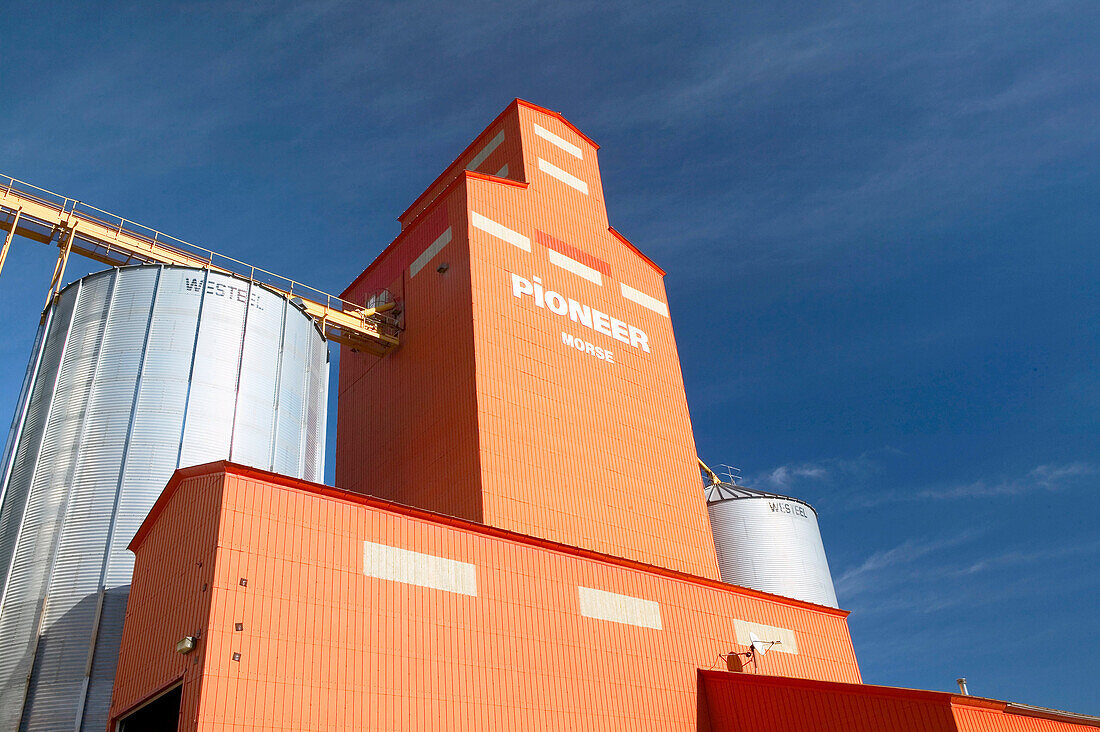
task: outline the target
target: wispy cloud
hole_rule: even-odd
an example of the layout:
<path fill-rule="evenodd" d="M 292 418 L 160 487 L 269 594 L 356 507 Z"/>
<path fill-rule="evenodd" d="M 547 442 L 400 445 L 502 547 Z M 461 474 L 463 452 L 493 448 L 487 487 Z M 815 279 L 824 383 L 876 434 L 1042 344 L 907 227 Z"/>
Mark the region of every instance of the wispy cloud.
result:
<path fill-rule="evenodd" d="M 1087 555 L 1100 551 L 1100 540 L 1097 541 L 1050 547 L 1030 551 L 1010 550 L 997 554 L 988 555 L 946 571 L 945 574 L 961 577 L 965 577 L 994 569 L 1008 567 L 1017 567 L 1082 555 Z"/>
<path fill-rule="evenodd" d="M 969 530 L 955 535 L 924 541 L 907 540 L 889 549 L 876 551 L 867 557 L 859 564 L 841 573 L 834 582 L 838 594 L 851 598 L 864 592 L 869 588 L 882 586 L 880 575 L 887 570 L 898 576 L 898 567 L 911 564 L 932 554 L 970 542 L 981 533 L 977 530 Z"/>
<path fill-rule="evenodd" d="M 763 490 L 776 491 L 814 490 L 819 487 L 830 487 L 831 497 L 847 493 L 849 489 L 861 486 L 871 477 L 881 472 L 884 457 L 900 453 L 895 448 L 885 447 L 853 457 L 835 457 L 811 461 L 787 463 L 746 475 L 744 481 L 745 485 Z"/>
<path fill-rule="evenodd" d="M 781 488 L 786 488 L 793 482 L 800 479 L 825 479 L 830 472 L 823 465 L 809 464 L 789 466 L 783 465 L 773 469 L 763 477 L 762 483 Z"/>
<path fill-rule="evenodd" d="M 892 490 L 873 493 L 863 493 L 853 498 L 859 507 L 871 507 L 894 503 L 921 501 L 944 501 L 1007 496 L 1017 496 L 1042 491 L 1060 491 L 1083 485 L 1083 479 L 1096 475 L 1099 469 L 1093 464 L 1081 461 L 1062 464 L 1046 464 L 1037 466 L 1023 475 L 992 480 L 982 479 L 967 483 L 906 491 Z"/>
<path fill-rule="evenodd" d="M 841 572 L 833 582 L 844 606 L 863 616 L 881 616 L 899 612 L 928 614 L 956 607 L 986 605 L 1024 596 L 1034 596 L 1044 580 L 1048 568 L 1075 558 L 1086 557 L 1100 553 L 1100 540 L 1030 548 L 1014 548 L 992 551 L 981 546 L 989 531 L 984 529 L 972 529 L 953 535 L 920 541 L 910 539 L 887 549 L 877 550 L 863 559 L 860 563 Z"/>
<path fill-rule="evenodd" d="M 932 14 L 899 5 L 859 14 L 824 8 L 780 32 L 739 35 L 700 51 L 681 76 L 639 95 L 633 88 L 609 95 L 601 119 L 607 126 L 686 125 L 705 117 L 710 138 L 706 157 L 683 167 L 684 180 L 669 176 L 667 196 L 675 196 L 680 218 L 651 207 L 652 192 L 640 190 L 628 214 L 643 221 L 656 256 L 682 256 L 689 247 L 695 263 L 688 276 L 710 281 L 726 272 L 731 237 L 738 242 L 738 264 L 743 268 L 822 260 L 835 251 L 917 216 L 933 226 L 1017 191 L 1020 186 L 1039 187 L 1049 184 L 1052 163 L 1063 177 L 1068 169 L 1084 173 L 1100 139 L 1100 130 L 1087 122 L 1100 114 L 1094 79 L 1078 72 L 1084 62 L 1072 44 L 1035 54 L 1035 27 L 1054 35 L 1068 27 L 1066 3 L 1049 2 L 996 9 L 963 4 Z M 727 178 L 730 183 L 702 191 L 688 181 L 703 169 L 708 179 Z M 770 136 L 760 136 L 744 121 L 767 119 Z M 871 118 L 889 122 L 887 138 Z M 691 236 L 685 241 L 683 219 L 691 220 Z M 868 238 L 881 247 L 881 235 Z"/>
<path fill-rule="evenodd" d="M 947 484 L 908 488 L 893 488 L 883 485 L 884 476 L 896 472 L 898 466 L 891 464 L 891 458 L 905 456 L 901 451 L 887 447 L 861 454 L 855 457 L 838 457 L 802 462 L 792 462 L 746 473 L 742 482 L 748 487 L 795 495 L 821 507 L 828 506 L 829 512 L 862 511 L 893 504 L 962 501 L 974 499 L 1008 498 L 1043 492 L 1056 492 L 1080 489 L 1092 485 L 1092 479 L 1100 474 L 1100 466 L 1086 461 L 1042 464 L 1019 474 Z"/>

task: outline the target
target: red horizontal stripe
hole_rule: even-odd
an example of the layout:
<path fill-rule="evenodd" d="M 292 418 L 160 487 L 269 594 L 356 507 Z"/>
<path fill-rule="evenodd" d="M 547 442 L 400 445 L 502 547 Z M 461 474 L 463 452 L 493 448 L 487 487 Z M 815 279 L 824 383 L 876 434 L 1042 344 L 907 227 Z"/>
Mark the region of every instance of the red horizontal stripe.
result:
<path fill-rule="evenodd" d="M 611 269 L 609 264 L 581 250 L 536 229 L 536 241 L 546 247 L 558 252 L 599 272 L 606 276 L 611 277 Z"/>

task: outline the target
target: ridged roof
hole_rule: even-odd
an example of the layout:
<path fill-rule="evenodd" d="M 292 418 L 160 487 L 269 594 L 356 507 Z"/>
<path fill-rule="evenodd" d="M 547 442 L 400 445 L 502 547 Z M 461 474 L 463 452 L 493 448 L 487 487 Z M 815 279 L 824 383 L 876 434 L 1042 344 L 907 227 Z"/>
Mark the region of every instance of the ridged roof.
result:
<path fill-rule="evenodd" d="M 781 494 L 749 488 L 731 483 L 720 482 L 705 485 L 705 499 L 708 504 L 728 500 L 759 498 L 769 498 L 795 502 L 807 506 L 816 514 L 816 509 L 806 501 Z"/>

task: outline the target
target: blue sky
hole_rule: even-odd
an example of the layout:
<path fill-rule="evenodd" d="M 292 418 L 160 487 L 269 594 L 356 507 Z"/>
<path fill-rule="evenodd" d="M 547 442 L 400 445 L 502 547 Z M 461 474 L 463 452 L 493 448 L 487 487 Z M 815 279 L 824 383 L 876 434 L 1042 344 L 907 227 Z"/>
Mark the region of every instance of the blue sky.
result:
<path fill-rule="evenodd" d="M 611 222 L 668 271 L 667 286 L 700 453 L 708 462 L 739 465 L 748 485 L 791 493 L 816 505 L 841 604 L 846 607 L 865 682 L 948 690 L 964 675 L 976 694 L 1099 714 L 1100 457 L 1098 453 L 1100 270 L 1100 8 L 1093 2 L 1035 2 L 627 4 L 612 2 L 438 4 L 365 2 L 120 4 L 5 2 L 0 92 L 0 171 L 338 293 L 399 230 L 395 218 L 513 96 L 561 111 L 598 142 Z M 16 247 L 0 282 L 6 324 L 0 342 L 0 415 L 11 415 L 56 252 L 25 241 Z M 71 275 L 96 268 L 77 261 Z"/>

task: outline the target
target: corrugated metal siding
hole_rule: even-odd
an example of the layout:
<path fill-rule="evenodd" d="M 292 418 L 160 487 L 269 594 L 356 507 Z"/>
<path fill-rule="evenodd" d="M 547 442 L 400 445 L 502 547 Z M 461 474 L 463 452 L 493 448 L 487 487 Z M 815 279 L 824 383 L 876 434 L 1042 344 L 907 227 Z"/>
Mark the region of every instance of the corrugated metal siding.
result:
<path fill-rule="evenodd" d="M 104 730 L 133 561 L 125 547 L 177 465 L 228 458 L 269 469 L 276 454 L 285 454 L 286 472 L 313 480 L 322 479 L 324 451 L 315 449 L 316 420 L 299 408 L 281 416 L 282 435 L 276 435 L 276 395 L 279 378 L 295 383 L 298 403 L 326 403 L 327 345 L 312 321 L 279 296 L 225 276 L 180 268 L 134 267 L 94 274 L 65 289 L 54 308 L 29 397 L 12 427 L 19 430 L 0 514 L 0 562 L 12 568 L 0 609 L 0 646 L 18 651 L 0 654 L 0 729 L 15 729 L 22 715 L 24 730 L 80 728 Z M 281 346 L 288 332 L 306 358 L 281 359 Z M 310 454 L 304 454 L 308 434 Z"/>
<path fill-rule="evenodd" d="M 32 478 L 42 444 L 44 429 L 57 385 L 57 376 L 60 372 L 59 366 L 67 339 L 66 334 L 71 322 L 71 311 L 76 299 L 67 299 L 51 310 L 44 329 L 47 335 L 38 354 L 38 369 L 28 378 L 32 383 L 26 408 L 20 410 L 24 415 L 21 426 L 13 424 L 13 429 L 27 434 L 29 438 L 16 441 L 14 433 L 10 437 L 11 465 L 2 488 L 3 502 L 0 506 L 0 580 L 0 603 L 5 595 L 14 548 L 20 529 Z M 0 670 L 4 665 L 0 659 Z"/>
<path fill-rule="evenodd" d="M 837 600 L 815 513 L 807 504 L 779 497 L 763 495 L 759 497 L 729 498 L 708 503 L 708 509 L 722 580 L 734 584 L 837 608 Z"/>
<path fill-rule="evenodd" d="M 397 294 L 407 324 L 400 348 L 382 360 L 344 348 L 341 353 L 336 473 L 340 487 L 580 547 L 713 578 L 719 577 L 713 541 L 698 479 L 691 422 L 661 275 L 651 263 L 609 230 L 595 147 L 558 116 L 517 102 L 478 139 L 488 142 L 504 129 L 504 139 L 479 169 L 488 172 L 507 160 L 510 177 L 524 177 L 526 186 L 460 174 L 485 143 L 474 145 L 402 218 L 402 233 L 346 292 L 358 303 L 384 287 Z M 588 328 L 514 296 L 512 274 L 589 307 Z M 592 327 L 593 311 L 648 334 L 648 351 Z M 541 160 L 583 182 L 588 194 L 542 171 Z M 365 451 L 362 446 L 382 428 L 387 434 L 387 451 Z M 452 238 L 421 270 L 421 259 L 449 228 Z M 572 270 L 555 256 L 576 255 Z M 645 299 L 627 300 L 623 291 L 643 292 Z M 597 265 L 599 278 L 576 274 Z M 576 335 L 582 350 L 564 343 Z"/>
<path fill-rule="evenodd" d="M 959 732 L 1080 732 L 1097 729 L 1095 725 L 1074 724 L 1070 722 L 1003 712 L 997 709 L 956 706 L 952 709 Z"/>
<path fill-rule="evenodd" d="M 311 357 L 308 366 L 309 383 L 306 392 L 310 398 L 306 423 L 307 427 L 304 431 L 303 468 L 300 474 L 307 476 L 318 476 L 313 481 L 320 482 L 323 476 L 326 445 L 327 415 L 328 402 L 326 385 L 328 384 L 330 367 L 328 346 L 326 342 L 315 340 L 311 342 Z"/>
<path fill-rule="evenodd" d="M 48 316 L 39 326 L 32 348 L 32 356 L 28 364 L 17 401 L 17 408 L 12 420 L 0 467 L 0 507 L 3 506 L 9 477 L 14 466 L 17 446 L 26 422 L 31 403 L 30 395 L 35 385 L 35 377 L 42 359 L 46 333 L 49 328 L 50 320 Z M 0 548 L 0 600 L 2 600 L 3 592 L 11 557 L 9 553 Z"/>
<path fill-rule="evenodd" d="M 186 410 L 186 425 L 181 444 L 179 466 L 184 467 L 229 457 L 236 400 L 236 388 L 241 358 L 246 308 L 223 306 L 232 302 L 224 279 L 212 273 L 202 300 L 198 333 L 196 338 L 190 388 Z M 190 429 L 192 425 L 202 425 L 201 429 Z"/>
<path fill-rule="evenodd" d="M 15 730 L 22 713 L 28 682 L 36 666 L 49 672 L 57 669 L 46 657 L 36 661 L 49 576 L 53 570 L 60 531 L 69 499 L 85 411 L 98 363 L 98 354 L 105 323 L 104 315 L 111 290 L 111 279 L 87 279 L 67 292 L 75 299 L 55 391 L 43 432 L 36 434 L 24 433 L 24 438 L 31 441 L 41 440 L 41 448 L 30 481 L 30 490 L 14 555 L 3 607 L 0 611 L 0 646 L 14 650 L 12 668 L 0 668 L 0 722 Z M 59 648 L 59 640 L 48 636 L 45 645 L 47 649 Z M 55 700 L 45 698 L 42 703 L 48 708 Z"/>
<path fill-rule="evenodd" d="M 309 357 L 313 333 L 309 330 L 292 327 L 294 311 L 288 310 L 287 322 L 283 330 L 281 357 L 282 368 L 279 375 L 277 391 L 277 413 L 274 457 L 271 469 L 282 474 L 295 475 L 301 474 L 303 461 L 302 456 L 304 439 L 302 426 L 307 423 L 307 413 L 309 377 L 306 370 L 310 361 Z"/>
<path fill-rule="evenodd" d="M 23 723 L 25 729 L 61 729 L 73 726 L 74 716 L 82 706 L 86 671 L 99 623 L 101 575 L 118 492 L 119 475 L 124 456 L 148 318 L 148 304 L 156 283 L 157 269 L 132 271 L 127 277 L 100 278 L 111 290 L 103 300 L 87 301 L 97 316 L 96 327 L 101 329 L 88 396 L 83 408 L 81 432 L 71 447 L 74 457 L 68 502 L 62 515 L 54 565 L 48 577 L 34 668 L 30 681 Z M 116 314 L 131 312 L 136 307 L 145 314 L 140 325 Z M 84 292 L 90 296 L 94 290 L 89 286 Z"/>
<path fill-rule="evenodd" d="M 794 679 L 750 674 L 703 671 L 701 677 L 712 732 L 801 732 L 805 730 L 847 732 L 1042 732 L 1083 732 L 1100 726 L 1095 718 L 1082 719 L 1080 723 L 1045 717 L 1068 715 L 1051 710 L 1026 709 L 1000 701 L 975 697 L 965 697 L 943 692 Z"/>
<path fill-rule="evenodd" d="M 188 521 L 161 522 L 148 534 L 135 566 L 132 595 L 146 598 L 162 611 L 151 613 L 134 613 L 127 617 L 125 632 L 141 641 L 120 647 L 119 665 L 125 667 L 141 666 L 139 675 L 120 676 L 113 692 L 114 700 L 111 716 L 128 710 L 144 701 L 151 691 L 159 691 L 183 676 L 180 731 L 195 729 L 202 668 L 201 661 L 208 653 L 209 627 L 207 623 L 216 568 L 215 553 L 224 475 L 203 475 L 186 481 L 184 486 L 168 499 L 166 510 L 187 515 Z M 175 642 L 188 635 L 198 637 L 198 648 L 188 656 L 174 652 Z M 166 649 L 166 653 L 150 653 L 150 649 Z M 108 727 L 105 723 L 94 731 L 101 732 Z"/>
<path fill-rule="evenodd" d="M 201 550 L 189 542 L 185 556 L 162 559 L 168 536 L 204 533 L 211 517 L 201 513 L 212 502 L 199 477 L 221 478 L 221 466 L 182 475 L 136 546 L 138 565 L 123 645 L 116 712 L 127 708 L 165 684 L 167 669 L 180 669 L 172 644 L 188 629 L 209 628 L 199 649 L 203 688 L 198 716 L 203 730 L 592 729 L 696 730 L 698 671 L 735 646 L 736 618 L 794 629 L 799 654 L 769 653 L 760 666 L 768 673 L 858 682 L 859 676 L 843 613 L 709 581 L 546 545 L 541 540 L 423 514 L 369 500 L 333 498 L 289 478 L 226 466 L 218 536 L 207 538 L 217 558 L 210 589 L 210 620 L 199 623 L 191 615 L 193 605 L 169 594 L 184 577 L 196 588 L 208 566 Z M 620 622 L 613 612 L 585 613 L 582 586 L 611 598 L 611 608 L 659 606 L 659 622 Z M 409 560 L 375 571 L 368 545 L 389 547 L 387 554 Z"/>
<path fill-rule="evenodd" d="M 759 678 L 749 674 L 703 673 L 702 678 L 712 732 L 859 732 L 952 732 L 955 728 L 949 703 L 920 699 L 905 699 L 858 692 L 859 686 L 850 686 L 844 691 L 813 688 L 774 677 Z"/>
<path fill-rule="evenodd" d="M 280 343 L 283 325 L 283 308 L 270 306 L 275 304 L 264 297 L 263 309 L 249 308 L 241 353 L 236 408 L 232 422 L 233 429 L 231 453 L 233 461 L 256 466 L 269 466 L 276 405 L 276 392 L 280 362 Z M 249 291 L 250 296 L 255 294 L 259 303 L 261 293 Z"/>

